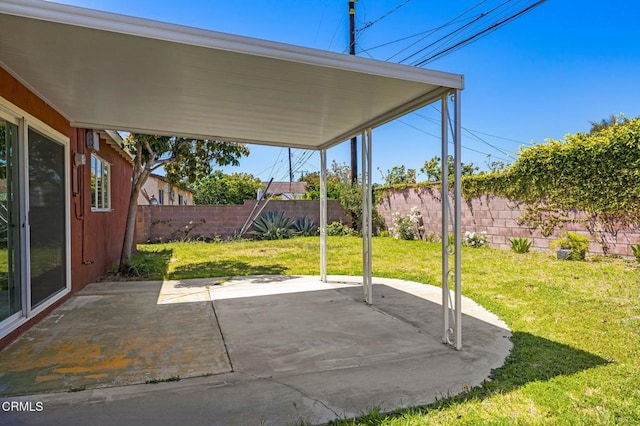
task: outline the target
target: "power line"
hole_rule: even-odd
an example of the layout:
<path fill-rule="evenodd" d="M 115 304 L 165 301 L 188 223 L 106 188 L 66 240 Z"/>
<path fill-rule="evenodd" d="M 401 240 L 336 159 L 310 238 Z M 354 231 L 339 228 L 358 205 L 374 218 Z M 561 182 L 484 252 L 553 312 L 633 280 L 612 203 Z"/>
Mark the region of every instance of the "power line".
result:
<path fill-rule="evenodd" d="M 503 137 L 484 132 L 476 130 L 472 130 L 476 133 L 482 134 L 488 136 L 499 139 L 515 143 L 521 145 L 528 145 L 531 143 Z"/>
<path fill-rule="evenodd" d="M 508 156 L 511 154 L 481 138 L 467 128 L 461 127 L 463 131 L 465 131 L 466 132 L 477 140 L 483 143 L 501 153 L 504 155 Z"/>
<path fill-rule="evenodd" d="M 463 30 L 471 26 L 478 21 L 487 15 L 484 13 L 478 16 L 460 27 L 443 36 L 424 47 L 415 52 L 410 55 L 399 61 L 399 63 L 403 63 L 409 59 L 417 55 L 431 47 L 453 36 L 458 32 Z"/>
<path fill-rule="evenodd" d="M 510 153 L 490 143 L 476 135 L 474 130 L 461 126 L 461 129 L 465 131 L 477 140 L 485 144 L 499 152 L 504 155 L 508 156 L 512 155 Z M 433 118 L 424 116 L 416 112 L 413 113 L 413 114 L 423 119 L 431 122 L 435 124 L 439 124 L 439 121 Z M 431 105 L 432 108 L 438 112 L 440 112 L 435 106 Z"/>
<path fill-rule="evenodd" d="M 441 26 L 437 28 L 432 31 L 430 31 L 426 34 L 420 39 L 402 49 L 398 52 L 387 59 L 389 61 L 400 54 L 407 50 L 413 46 L 419 43 L 430 35 L 450 25 L 456 21 L 461 18 L 474 9 L 478 7 L 488 0 L 483 0 L 463 12 Z"/>
<path fill-rule="evenodd" d="M 341 28 L 345 18 L 343 16 L 336 27 L 336 28 L 329 44 L 329 45 L 328 49 L 331 50 L 331 46 L 332 47 L 337 34 L 340 28 Z"/>
<path fill-rule="evenodd" d="M 414 65 L 419 67 L 454 51 L 465 45 L 469 44 L 478 39 L 483 37 L 523 15 L 547 1 L 548 0 L 540 0 L 535 3 L 501 21 L 497 22 L 481 31 L 459 42 L 454 45 L 432 55 L 422 60 Z"/>
<path fill-rule="evenodd" d="M 437 40 L 420 49 L 412 54 L 399 61 L 400 64 L 415 56 L 438 43 L 451 37 L 457 33 L 469 27 L 480 20 L 512 1 L 513 0 L 507 0 L 502 3 L 489 10 L 490 11 L 483 12 L 469 22 L 441 37 Z M 465 14 L 468 12 L 464 12 Z"/>
<path fill-rule="evenodd" d="M 323 25 L 321 24 L 323 23 L 328 2 L 325 2 L 324 5 L 316 32 L 313 43 L 314 48 L 315 46 L 321 29 Z"/>
<path fill-rule="evenodd" d="M 433 137 L 437 139 L 441 139 L 441 136 L 431 133 L 423 129 L 413 125 L 401 119 L 396 120 L 418 131 L 424 133 Z M 480 151 L 466 146 L 461 144 L 461 147 L 466 150 L 478 153 L 486 156 L 491 154 L 484 152 Z M 510 160 L 496 155 L 492 155 L 492 157 L 509 162 L 512 160 Z M 449 144 L 453 146 L 453 142 L 449 141 Z"/>
<path fill-rule="evenodd" d="M 359 34 L 382 20 L 398 10 L 404 6 L 412 0 L 405 0 L 404 2 L 398 5 L 394 8 L 390 10 L 386 13 L 373 21 L 367 23 L 361 28 L 355 31 Z"/>
<path fill-rule="evenodd" d="M 437 47 L 435 47 L 412 64 L 415 65 L 428 56 L 433 54 L 446 48 L 447 44 L 450 45 L 454 44 L 468 36 L 476 33 L 486 26 L 484 23 L 488 19 L 482 19 L 477 25 L 473 25 L 466 28 L 460 28 L 449 34 L 451 36 L 447 42 L 443 42 Z M 487 18 L 495 15 L 497 21 L 507 16 L 516 8 L 518 4 L 524 0 L 509 0 L 502 3 L 488 11 L 484 12 L 482 17 Z"/>
<path fill-rule="evenodd" d="M 383 47 L 400 42 L 429 33 L 433 33 L 450 25 L 464 21 L 466 21 L 463 19 L 457 20 L 447 24 L 441 25 L 441 26 L 423 31 L 410 35 L 388 42 L 365 49 L 362 50 L 362 52 L 368 52 Z"/>
<path fill-rule="evenodd" d="M 271 168 L 270 174 L 269 174 L 268 178 L 270 178 L 273 176 L 275 167 L 277 166 L 279 160 L 284 148 L 281 148 L 277 157 L 276 160 Z M 265 172 L 268 168 L 258 174 L 259 175 L 260 175 Z"/>

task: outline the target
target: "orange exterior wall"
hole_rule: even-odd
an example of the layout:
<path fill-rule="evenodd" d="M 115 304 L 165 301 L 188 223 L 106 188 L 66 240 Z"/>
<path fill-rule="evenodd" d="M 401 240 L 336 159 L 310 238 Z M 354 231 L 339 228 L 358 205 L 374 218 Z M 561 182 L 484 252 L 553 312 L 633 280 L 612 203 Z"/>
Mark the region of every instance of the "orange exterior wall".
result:
<path fill-rule="evenodd" d="M 120 154 L 101 139 L 98 155 L 111 164 L 111 200 L 112 212 L 91 212 L 90 175 L 90 153 L 85 147 L 85 130 L 71 127 L 69 121 L 39 98 L 3 69 L 0 67 L 0 96 L 19 108 L 61 133 L 70 138 L 69 154 L 71 158 L 68 174 L 71 190 L 69 207 L 71 235 L 71 293 L 0 340 L 0 350 L 57 307 L 72 294 L 98 279 L 113 264 L 118 261 L 123 240 L 129 196 L 131 185 L 132 167 Z M 85 153 L 88 164 L 78 167 L 72 165 L 75 152 Z"/>

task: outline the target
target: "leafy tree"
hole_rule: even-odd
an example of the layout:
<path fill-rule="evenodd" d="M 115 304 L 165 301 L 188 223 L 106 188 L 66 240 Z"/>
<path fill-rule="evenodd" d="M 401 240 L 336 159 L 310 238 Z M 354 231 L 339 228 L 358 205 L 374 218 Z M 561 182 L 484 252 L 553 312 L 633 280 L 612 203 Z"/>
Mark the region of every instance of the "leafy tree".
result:
<path fill-rule="evenodd" d="M 302 199 L 311 200 L 320 200 L 320 172 L 315 172 L 306 175 L 299 180 L 299 181 L 307 183 L 307 190 Z M 327 199 L 332 199 L 334 200 L 339 199 L 341 188 L 341 183 L 333 175 L 329 174 L 327 176 Z"/>
<path fill-rule="evenodd" d="M 327 199 L 340 199 L 340 195 L 343 187 L 348 184 L 351 185 L 350 168 L 343 163 L 342 164 L 338 163 L 334 160 L 327 172 Z M 320 200 L 320 172 L 314 172 L 303 177 L 298 181 L 307 182 L 307 191 L 303 198 L 307 200 Z"/>
<path fill-rule="evenodd" d="M 395 166 L 385 174 L 383 176 L 386 185 L 409 184 L 416 184 L 416 169 L 406 169 L 404 165 L 400 166 Z"/>
<path fill-rule="evenodd" d="M 350 169 L 346 164 L 333 161 L 327 173 L 327 199 L 338 199 L 349 216 L 352 225 L 356 230 L 360 230 L 362 219 L 362 186 L 357 182 L 352 184 Z M 319 173 L 311 173 L 300 180 L 307 182 L 307 194 L 305 194 L 305 199 L 319 199 Z M 378 214 L 374 201 L 373 205 L 372 220 L 374 227 L 380 228 L 384 228 L 384 219 Z"/>
<path fill-rule="evenodd" d="M 248 148 L 242 144 L 211 140 L 197 140 L 188 138 L 148 135 L 132 133 L 125 139 L 125 146 L 134 157 L 134 165 L 131 190 L 123 245 L 120 261 L 120 270 L 125 271 L 129 266 L 134 235 L 138 196 L 143 185 L 151 173 L 163 166 L 168 179 L 173 185 L 183 181 L 191 183 L 210 174 L 213 164 L 222 165 L 239 164 L 239 158 L 249 154 Z"/>
<path fill-rule="evenodd" d="M 423 168 L 420 169 L 420 172 L 426 175 L 428 181 L 436 182 L 441 180 L 442 171 L 441 162 L 441 157 L 435 156 L 425 162 Z M 472 163 L 461 163 L 461 175 L 462 177 L 474 175 L 479 169 L 479 167 Z M 454 158 L 450 154 L 447 158 L 448 168 L 448 178 L 451 183 L 454 179 Z"/>
<path fill-rule="evenodd" d="M 248 173 L 240 173 L 226 174 L 219 170 L 215 170 L 209 175 L 196 181 L 192 186 L 194 190 L 194 203 L 201 205 L 219 205 L 242 204 L 245 199 L 255 199 L 258 190 L 262 185 L 261 180 Z"/>

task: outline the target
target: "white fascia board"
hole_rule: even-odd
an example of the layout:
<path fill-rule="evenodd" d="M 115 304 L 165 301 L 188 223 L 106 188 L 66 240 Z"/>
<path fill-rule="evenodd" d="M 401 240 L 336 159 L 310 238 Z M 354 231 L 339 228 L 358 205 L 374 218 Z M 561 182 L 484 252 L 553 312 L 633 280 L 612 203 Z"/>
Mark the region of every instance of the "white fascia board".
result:
<path fill-rule="evenodd" d="M 430 70 L 325 51 L 201 29 L 83 8 L 36 0 L 7 0 L 0 3 L 0 12 L 13 15 L 59 23 L 167 41 L 196 46 L 307 64 L 381 76 L 447 87 L 453 89 L 464 89 L 464 83 L 462 75 Z"/>

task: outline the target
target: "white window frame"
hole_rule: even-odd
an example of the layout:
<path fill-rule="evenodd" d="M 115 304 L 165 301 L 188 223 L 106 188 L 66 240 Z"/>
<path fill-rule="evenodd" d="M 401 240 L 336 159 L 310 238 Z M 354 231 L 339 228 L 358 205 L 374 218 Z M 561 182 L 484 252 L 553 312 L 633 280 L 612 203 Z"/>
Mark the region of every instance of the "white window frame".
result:
<path fill-rule="evenodd" d="M 112 211 L 111 198 L 111 189 L 112 185 L 111 178 L 111 164 L 95 153 L 91 153 L 90 172 L 93 177 L 94 173 L 94 160 L 100 171 L 100 176 L 96 175 L 96 179 L 95 194 L 91 193 L 91 212 L 108 212 Z M 107 185 L 105 191 L 104 182 L 102 182 L 102 185 L 98 185 L 98 179 L 103 179 L 105 167 L 107 170 Z M 102 205 L 94 205 L 94 194 L 96 203 L 98 200 L 98 189 L 102 192 L 100 200 L 102 201 Z"/>

